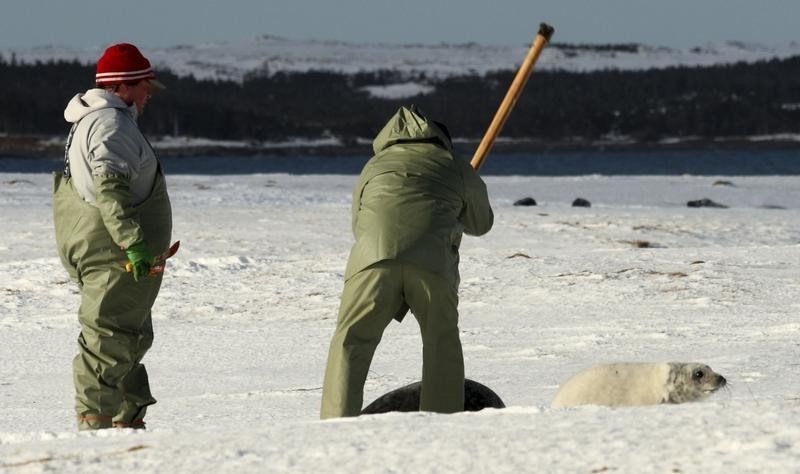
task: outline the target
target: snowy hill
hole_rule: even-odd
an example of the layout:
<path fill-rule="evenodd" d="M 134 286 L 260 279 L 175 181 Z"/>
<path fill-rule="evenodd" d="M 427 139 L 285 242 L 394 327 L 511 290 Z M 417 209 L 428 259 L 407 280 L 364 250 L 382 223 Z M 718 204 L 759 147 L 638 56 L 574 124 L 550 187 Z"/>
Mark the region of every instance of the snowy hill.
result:
<path fill-rule="evenodd" d="M 269 35 L 234 43 L 215 43 L 157 48 L 143 48 L 144 52 L 158 68 L 167 68 L 182 76 L 192 75 L 199 79 L 224 79 L 240 81 L 248 73 L 298 72 L 319 70 L 349 73 L 389 70 L 440 77 L 516 68 L 526 54 L 530 44 L 507 45 L 453 44 L 376 44 L 313 40 L 292 40 Z M 676 66 L 698 66 L 757 61 L 800 55 L 800 42 L 769 46 L 738 42 L 728 42 L 685 49 L 675 49 L 637 44 L 611 45 L 582 45 L 560 44 L 556 42 L 544 50 L 537 65 L 538 69 L 561 69 L 571 71 L 589 71 L 603 69 L 635 70 Z M 76 59 L 84 63 L 94 63 L 102 53 L 104 46 L 82 49 L 50 45 L 20 49 L 0 49 L 0 54 L 7 60 L 12 57 L 24 62 Z"/>

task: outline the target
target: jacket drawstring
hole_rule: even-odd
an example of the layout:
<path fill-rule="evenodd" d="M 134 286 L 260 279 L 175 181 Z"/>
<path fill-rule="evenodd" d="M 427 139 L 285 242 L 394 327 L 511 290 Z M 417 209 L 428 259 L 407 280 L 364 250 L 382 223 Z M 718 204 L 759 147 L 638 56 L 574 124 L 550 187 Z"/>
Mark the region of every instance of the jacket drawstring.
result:
<path fill-rule="evenodd" d="M 70 179 L 71 175 L 69 163 L 69 151 L 78 123 L 79 122 L 75 122 L 72 127 L 69 133 L 66 143 L 65 147 L 64 168 L 63 174 L 66 179 Z"/>

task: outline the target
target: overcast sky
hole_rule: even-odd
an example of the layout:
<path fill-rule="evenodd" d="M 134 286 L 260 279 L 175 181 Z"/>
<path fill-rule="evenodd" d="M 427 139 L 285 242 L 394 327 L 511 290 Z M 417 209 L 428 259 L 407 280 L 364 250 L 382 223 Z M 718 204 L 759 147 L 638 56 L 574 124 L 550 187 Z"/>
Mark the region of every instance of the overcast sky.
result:
<path fill-rule="evenodd" d="M 120 2 L 112 0 L 0 0 L 0 48 L 30 47 L 50 44 L 83 47 L 103 46 L 120 41 L 133 42 L 145 47 L 161 47 L 208 42 L 237 41 L 267 34 L 296 39 L 342 40 L 355 42 L 422 43 L 460 43 L 472 41 L 487 44 L 530 43 L 542 21 L 555 26 L 554 42 L 587 43 L 614 43 L 633 42 L 681 48 L 731 40 L 770 44 L 800 41 L 800 0 L 404 0 L 131 0 Z"/>

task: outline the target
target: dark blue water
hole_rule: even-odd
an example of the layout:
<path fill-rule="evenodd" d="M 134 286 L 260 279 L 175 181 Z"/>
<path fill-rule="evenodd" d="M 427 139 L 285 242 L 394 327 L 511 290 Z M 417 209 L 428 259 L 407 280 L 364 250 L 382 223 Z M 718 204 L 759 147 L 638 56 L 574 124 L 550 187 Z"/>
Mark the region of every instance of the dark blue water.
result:
<path fill-rule="evenodd" d="M 800 150 L 754 150 L 683 151 L 591 152 L 561 152 L 530 154 L 507 154 L 489 155 L 481 171 L 482 175 L 529 175 L 538 176 L 609 175 L 800 175 Z M 199 156 L 178 158 L 162 158 L 167 174 L 240 174 L 263 173 L 313 174 L 358 174 L 369 156 L 232 156 L 228 157 Z M 62 168 L 59 160 L 4 158 L 0 157 L 0 172 L 49 172 Z"/>

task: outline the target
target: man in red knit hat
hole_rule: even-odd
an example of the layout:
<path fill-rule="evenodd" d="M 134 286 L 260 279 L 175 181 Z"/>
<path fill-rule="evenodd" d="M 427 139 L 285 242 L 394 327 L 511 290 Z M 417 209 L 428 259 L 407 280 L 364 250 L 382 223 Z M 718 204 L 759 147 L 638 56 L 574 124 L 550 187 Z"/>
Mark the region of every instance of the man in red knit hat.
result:
<path fill-rule="evenodd" d="M 140 361 L 153 342 L 151 310 L 161 286 L 162 274 L 150 271 L 156 256 L 169 248 L 172 224 L 171 208 L 162 171 L 154 151 L 139 129 L 137 121 L 153 92 L 165 88 L 156 79 L 149 62 L 134 45 L 122 43 L 108 47 L 96 65 L 96 88 L 74 96 L 64 111 L 65 120 L 73 124 L 67 141 L 64 173 L 56 173 L 54 185 L 54 219 L 57 247 L 63 266 L 81 290 L 79 352 L 73 363 L 78 428 L 82 430 L 109 428 L 144 428 L 145 409 L 157 401 L 151 396 L 146 369 Z M 126 271 L 126 262 L 131 262 L 132 271 Z"/>

